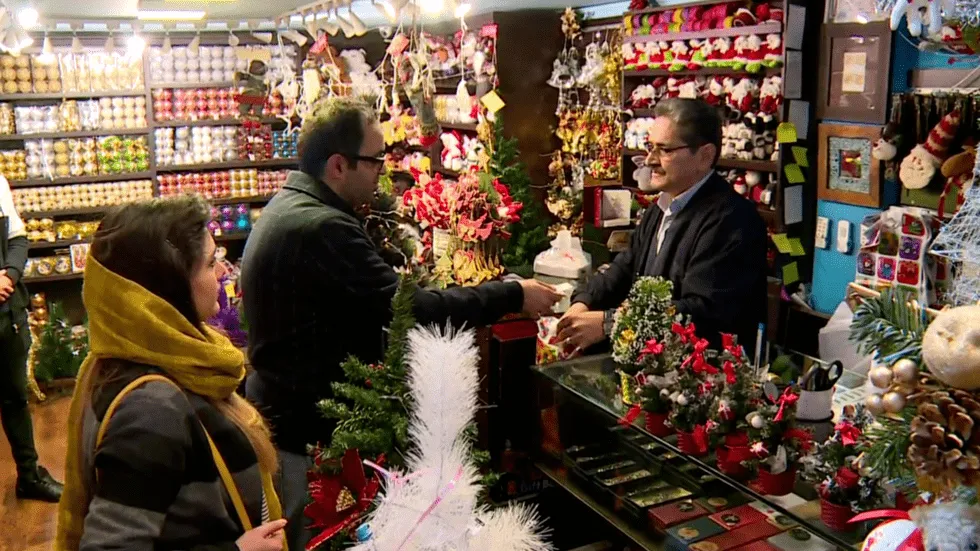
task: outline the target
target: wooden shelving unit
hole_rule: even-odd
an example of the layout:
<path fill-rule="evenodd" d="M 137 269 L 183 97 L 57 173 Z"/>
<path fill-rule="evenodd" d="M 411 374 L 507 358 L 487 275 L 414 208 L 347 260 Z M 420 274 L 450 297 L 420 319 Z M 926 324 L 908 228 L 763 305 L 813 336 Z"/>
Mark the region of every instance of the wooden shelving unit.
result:
<path fill-rule="evenodd" d="M 151 129 L 147 127 L 142 128 L 106 130 L 105 129 L 67 132 L 50 132 L 12 135 L 8 134 L 0 134 L 0 141 L 20 141 L 42 139 L 65 139 L 95 137 L 102 137 L 126 135 L 144 135 L 149 133 Z"/>
<path fill-rule="evenodd" d="M 104 183 L 135 180 L 141 180 L 152 179 L 156 173 L 152 171 L 143 171 L 141 172 L 73 177 L 49 179 L 16 180 L 8 182 L 11 188 L 28 188 L 32 187 L 95 183 Z"/>
<path fill-rule="evenodd" d="M 182 127 L 219 126 L 236 126 L 242 124 L 242 119 L 238 118 L 224 118 L 222 119 L 208 119 L 186 120 L 156 120 L 150 122 L 150 126 L 156 128 Z M 280 123 L 285 124 L 284 119 L 277 117 L 264 117 L 259 121 L 264 124 L 273 124 Z"/>
<path fill-rule="evenodd" d="M 89 243 L 91 239 L 70 239 L 66 240 L 58 240 L 51 242 L 45 241 L 31 242 L 29 245 L 29 249 L 33 250 L 65 248 L 75 244 Z"/>
<path fill-rule="evenodd" d="M 116 97 L 143 96 L 145 91 L 141 89 L 140 90 L 122 91 L 99 91 L 77 92 L 32 93 L 28 93 L 0 94 L 0 102 L 24 102 L 75 99 L 83 99 L 107 97 Z"/>
<path fill-rule="evenodd" d="M 23 280 L 25 284 L 54 282 L 61 281 L 78 280 L 83 279 L 84 275 L 83 273 L 71 273 L 69 274 L 62 274 L 46 276 L 39 276 L 25 277 Z"/>
<path fill-rule="evenodd" d="M 782 33 L 782 23 L 778 21 L 767 21 L 761 24 L 749 26 L 742 26 L 720 29 L 713 29 L 702 31 L 690 31 L 661 34 L 636 34 L 624 36 L 623 43 L 629 43 L 667 40 L 667 41 L 716 38 L 725 37 L 734 37 L 748 35 L 760 35 Z M 630 12 L 635 14 L 641 12 Z"/>
<path fill-rule="evenodd" d="M 148 87 L 152 90 L 159 89 L 185 89 L 208 88 L 231 88 L 236 87 L 235 83 L 231 81 L 214 81 L 210 82 L 163 82 L 153 83 Z"/>
<path fill-rule="evenodd" d="M 237 160 L 233 161 L 193 164 L 171 165 L 158 165 L 155 173 L 189 172 L 194 171 L 206 171 L 253 168 L 259 169 L 268 168 L 284 168 L 293 167 L 297 165 L 299 159 L 291 158 L 289 159 L 272 159 L 261 161 Z"/>

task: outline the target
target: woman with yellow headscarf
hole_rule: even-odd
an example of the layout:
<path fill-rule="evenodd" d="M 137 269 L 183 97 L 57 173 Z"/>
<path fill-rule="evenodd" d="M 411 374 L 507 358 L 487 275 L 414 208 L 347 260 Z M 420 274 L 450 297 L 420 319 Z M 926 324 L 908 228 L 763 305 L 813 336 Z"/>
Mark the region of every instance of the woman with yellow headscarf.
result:
<path fill-rule="evenodd" d="M 208 204 L 197 196 L 127 205 L 113 211 L 103 220 L 91 246 L 85 271 L 83 298 L 89 318 L 90 354 L 81 368 L 71 406 L 65 489 L 59 507 L 56 549 L 62 551 L 194 549 L 256 551 L 281 551 L 284 547 L 282 511 L 270 477 L 277 471 L 277 458 L 265 421 L 236 391 L 245 373 L 243 355 L 231 342 L 204 322 L 218 312 L 220 266 L 215 263 L 215 242 L 206 229 L 211 216 Z"/>

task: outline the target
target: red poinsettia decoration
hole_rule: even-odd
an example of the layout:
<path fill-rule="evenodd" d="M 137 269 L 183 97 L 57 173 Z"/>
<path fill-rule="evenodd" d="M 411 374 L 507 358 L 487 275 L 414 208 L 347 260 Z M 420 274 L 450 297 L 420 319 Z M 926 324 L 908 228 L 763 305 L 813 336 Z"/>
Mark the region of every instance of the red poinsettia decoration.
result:
<path fill-rule="evenodd" d="M 380 487 L 380 480 L 376 472 L 370 479 L 366 476 L 358 451 L 354 449 L 348 449 L 341 462 L 342 470 L 338 476 L 311 471 L 308 475 L 310 497 L 312 501 L 304 510 L 305 515 L 313 520 L 310 527 L 323 530 L 320 534 L 310 540 L 306 547 L 306 551 L 311 551 L 344 530 L 349 528 L 368 510 Z"/>

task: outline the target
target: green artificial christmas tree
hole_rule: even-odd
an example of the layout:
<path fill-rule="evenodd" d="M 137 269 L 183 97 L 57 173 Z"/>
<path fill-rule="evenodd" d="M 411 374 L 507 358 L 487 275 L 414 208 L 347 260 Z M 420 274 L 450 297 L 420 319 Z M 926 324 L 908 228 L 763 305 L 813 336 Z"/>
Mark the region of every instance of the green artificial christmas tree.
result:
<path fill-rule="evenodd" d="M 533 191 L 531 179 L 524 164 L 519 161 L 519 152 L 516 139 L 504 137 L 502 117 L 498 112 L 493 122 L 493 141 L 489 169 L 490 174 L 507 187 L 514 201 L 523 204 L 520 221 L 510 226 L 511 237 L 507 244 L 503 254 L 503 264 L 512 271 L 526 277 L 531 275 L 535 256 L 549 246 L 547 230 L 550 223 Z"/>
<path fill-rule="evenodd" d="M 49 382 L 55 379 L 68 378 L 74 378 L 88 352 L 88 342 L 84 335 L 75 333 L 60 303 L 56 302 L 51 304 L 49 312 L 49 322 L 42 327 L 35 355 L 34 375 L 38 381 Z"/>
<path fill-rule="evenodd" d="M 408 450 L 408 417 L 411 406 L 405 378 L 406 374 L 407 336 L 410 329 L 416 325 L 412 311 L 414 292 L 417 283 L 411 276 L 402 278 L 392 302 L 393 317 L 388 330 L 388 345 L 383 364 L 367 364 L 351 356 L 341 366 L 348 381 L 332 383 L 334 397 L 320 402 L 318 406 L 325 417 L 338 420 L 329 446 L 320 451 L 321 459 L 329 460 L 342 458 L 347 449 L 357 449 L 363 458 L 374 458 L 385 454 L 387 464 L 397 467 L 404 466 L 403 450 Z"/>

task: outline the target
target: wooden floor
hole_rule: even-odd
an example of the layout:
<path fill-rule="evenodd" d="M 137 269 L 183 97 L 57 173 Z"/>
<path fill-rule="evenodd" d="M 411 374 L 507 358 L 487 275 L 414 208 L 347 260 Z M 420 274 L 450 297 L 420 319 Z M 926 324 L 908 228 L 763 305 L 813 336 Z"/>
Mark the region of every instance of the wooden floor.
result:
<path fill-rule="evenodd" d="M 31 501 L 18 501 L 15 496 L 16 473 L 6 438 L 0 437 L 0 551 L 50 551 L 54 540 L 57 505 Z M 40 458 L 40 464 L 48 469 L 56 480 L 63 481 L 67 426 L 70 396 L 49 399 L 46 403 L 33 406 L 33 418 L 36 443 Z"/>

